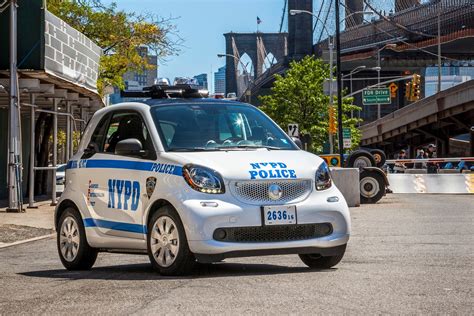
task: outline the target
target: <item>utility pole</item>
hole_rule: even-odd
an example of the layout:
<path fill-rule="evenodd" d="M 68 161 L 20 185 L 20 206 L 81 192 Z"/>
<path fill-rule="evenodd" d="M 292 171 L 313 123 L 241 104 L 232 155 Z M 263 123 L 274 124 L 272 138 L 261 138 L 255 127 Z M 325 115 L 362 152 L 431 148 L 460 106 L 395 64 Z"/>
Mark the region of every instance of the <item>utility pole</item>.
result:
<path fill-rule="evenodd" d="M 437 93 L 441 92 L 441 75 L 442 77 L 441 68 L 441 17 L 440 19 L 441 10 L 440 5 L 441 7 L 441 3 L 437 3 L 437 13 L 438 13 L 437 17 L 437 21 L 438 35 L 437 39 L 438 67 L 438 80 Z"/>
<path fill-rule="evenodd" d="M 340 31 L 340 18 L 339 14 L 340 10 L 340 5 L 339 1 L 335 1 L 336 26 L 336 47 L 337 55 L 336 59 L 337 75 L 337 93 L 338 115 L 338 138 L 339 150 L 341 166 L 343 166 L 344 161 L 343 148 L 343 122 L 342 117 L 343 113 L 342 108 L 342 81 L 341 62 Z"/>
<path fill-rule="evenodd" d="M 329 90 L 330 100 L 329 107 L 333 107 L 334 106 L 333 97 L 333 67 L 333 58 L 334 38 L 333 40 L 331 36 L 328 37 L 329 50 L 330 58 L 329 56 L 330 72 L 330 81 Z M 329 139 L 330 153 L 332 154 L 334 151 L 333 138 L 332 131 L 329 131 Z"/>
<path fill-rule="evenodd" d="M 378 48 L 377 55 L 377 80 L 378 88 L 380 88 L 380 72 L 381 68 L 380 64 L 381 64 L 380 56 L 380 52 L 383 48 L 379 49 Z M 381 107 L 380 103 L 378 104 L 377 105 L 377 119 L 380 119 L 381 117 Z"/>
<path fill-rule="evenodd" d="M 17 0 L 10 0 L 10 39 L 9 43 L 10 71 L 9 115 L 8 136 L 8 193 L 9 203 L 7 211 L 14 212 L 19 212 L 23 210 L 22 201 L 22 197 L 21 179 L 22 175 L 20 121 L 19 100 L 17 62 Z"/>

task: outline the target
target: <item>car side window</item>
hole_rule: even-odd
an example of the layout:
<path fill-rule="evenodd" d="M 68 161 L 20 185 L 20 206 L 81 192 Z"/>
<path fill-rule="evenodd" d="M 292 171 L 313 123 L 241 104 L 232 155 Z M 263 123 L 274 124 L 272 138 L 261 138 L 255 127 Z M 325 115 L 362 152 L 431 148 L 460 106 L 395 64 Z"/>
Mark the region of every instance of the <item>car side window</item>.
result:
<path fill-rule="evenodd" d="M 117 143 L 124 140 L 133 138 L 139 140 L 142 145 L 143 150 L 145 150 L 145 155 L 141 158 L 153 160 L 156 159 L 156 155 L 151 136 L 141 116 L 135 112 L 128 111 L 124 112 L 117 112 L 113 114 L 108 124 L 106 124 L 105 141 L 102 152 L 107 153 L 114 154 Z"/>
<path fill-rule="evenodd" d="M 102 152 L 104 144 L 106 132 L 107 122 L 108 122 L 110 118 L 110 114 L 106 114 L 100 121 L 93 133 L 90 141 L 87 147 L 92 149 L 96 152 Z"/>

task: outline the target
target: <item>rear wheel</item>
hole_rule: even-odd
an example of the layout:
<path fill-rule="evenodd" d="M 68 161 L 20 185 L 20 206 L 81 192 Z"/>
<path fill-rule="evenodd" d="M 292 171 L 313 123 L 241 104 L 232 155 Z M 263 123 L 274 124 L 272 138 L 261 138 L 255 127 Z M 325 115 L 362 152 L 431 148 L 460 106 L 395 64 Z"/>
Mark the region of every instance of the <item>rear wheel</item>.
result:
<path fill-rule="evenodd" d="M 368 170 L 363 170 L 360 174 L 360 196 L 362 204 L 371 204 L 376 203 L 384 196 L 385 192 L 385 180 L 383 176 L 379 172 Z"/>
<path fill-rule="evenodd" d="M 154 213 L 149 221 L 147 239 L 148 254 L 153 268 L 163 275 L 185 275 L 190 273 L 194 267 L 195 263 L 195 258 L 189 249 L 183 225 L 176 211 L 170 206 L 163 206 Z"/>
<path fill-rule="evenodd" d="M 91 268 L 95 262 L 98 254 L 97 249 L 90 247 L 87 241 L 84 227 L 82 219 L 79 213 L 76 209 L 69 207 L 61 215 L 57 229 L 57 246 L 59 255 L 62 263 L 67 270 L 87 270 Z"/>
<path fill-rule="evenodd" d="M 348 167 L 358 168 L 361 169 L 365 167 L 372 167 L 376 165 L 375 159 L 374 158 L 370 152 L 363 150 L 358 150 L 354 152 L 348 157 Z"/>
<path fill-rule="evenodd" d="M 344 255 L 345 251 L 345 246 L 344 249 L 340 254 L 334 256 L 330 256 L 324 257 L 318 254 L 300 254 L 299 256 L 303 263 L 307 265 L 309 268 L 314 269 L 328 269 L 338 264 L 342 259 Z"/>

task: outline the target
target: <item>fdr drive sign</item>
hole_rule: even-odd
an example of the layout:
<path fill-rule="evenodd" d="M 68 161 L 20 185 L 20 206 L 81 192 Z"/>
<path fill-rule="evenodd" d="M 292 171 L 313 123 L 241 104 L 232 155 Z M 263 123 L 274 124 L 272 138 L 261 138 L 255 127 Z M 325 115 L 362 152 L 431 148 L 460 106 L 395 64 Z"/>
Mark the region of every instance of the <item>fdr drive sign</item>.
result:
<path fill-rule="evenodd" d="M 367 89 L 363 91 L 363 104 L 365 105 L 380 104 L 390 104 L 391 102 L 390 89 L 388 88 L 382 88 L 378 89 Z"/>

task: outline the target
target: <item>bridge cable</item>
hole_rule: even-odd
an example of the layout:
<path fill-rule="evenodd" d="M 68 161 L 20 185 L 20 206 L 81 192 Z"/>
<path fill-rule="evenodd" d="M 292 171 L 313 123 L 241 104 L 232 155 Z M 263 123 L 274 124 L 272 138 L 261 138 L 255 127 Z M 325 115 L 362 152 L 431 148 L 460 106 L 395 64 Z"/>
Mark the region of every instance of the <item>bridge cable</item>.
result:
<path fill-rule="evenodd" d="M 279 29 L 279 33 L 283 32 L 282 31 L 283 26 L 285 17 L 286 15 L 287 1 L 289 0 L 284 0 L 284 3 L 283 12 L 280 25 Z"/>
<path fill-rule="evenodd" d="M 331 10 L 333 2 L 333 0 L 331 0 L 329 4 L 329 7 L 326 13 L 326 16 L 324 20 L 324 23 L 323 28 L 324 26 L 327 22 L 327 20 L 329 16 L 329 14 Z M 319 43 L 320 42 L 323 35 L 323 29 L 322 29 L 319 37 L 317 43 Z M 340 0 L 336 0 L 338 1 Z"/>
<path fill-rule="evenodd" d="M 320 19 L 320 15 L 322 11 L 324 6 L 325 0 L 322 0 L 319 12 L 318 13 L 317 18 L 314 25 L 313 30 L 313 34 L 315 30 Z"/>

